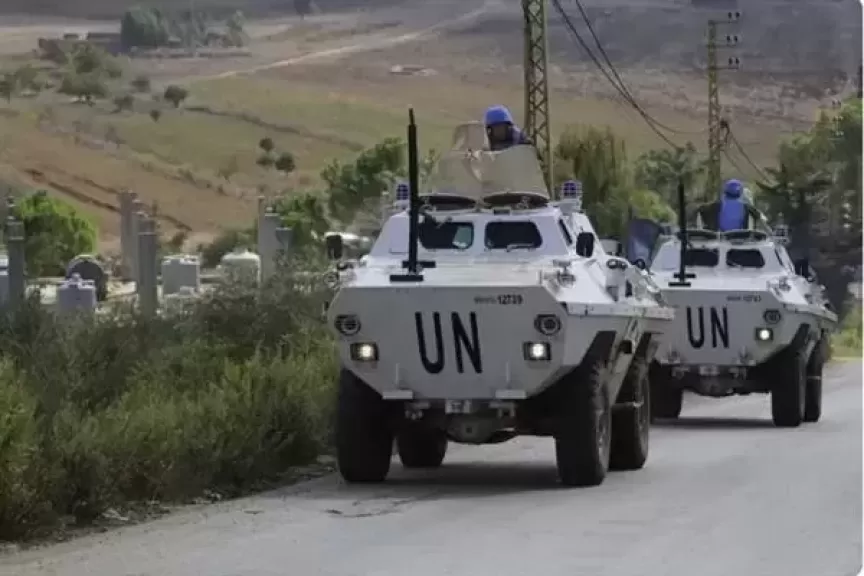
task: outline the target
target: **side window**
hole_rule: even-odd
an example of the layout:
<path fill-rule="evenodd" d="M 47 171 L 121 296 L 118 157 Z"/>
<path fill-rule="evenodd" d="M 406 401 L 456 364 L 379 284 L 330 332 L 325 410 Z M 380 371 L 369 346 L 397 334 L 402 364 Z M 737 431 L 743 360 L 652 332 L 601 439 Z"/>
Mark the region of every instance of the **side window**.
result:
<path fill-rule="evenodd" d="M 536 249 L 542 245 L 542 235 L 533 221 L 502 221 L 487 223 L 485 230 L 485 248 L 490 249 Z"/>
<path fill-rule="evenodd" d="M 573 245 L 573 240 L 572 236 L 565 223 L 562 218 L 558 220 L 559 227 L 565 240 L 565 243 L 569 246 Z"/>

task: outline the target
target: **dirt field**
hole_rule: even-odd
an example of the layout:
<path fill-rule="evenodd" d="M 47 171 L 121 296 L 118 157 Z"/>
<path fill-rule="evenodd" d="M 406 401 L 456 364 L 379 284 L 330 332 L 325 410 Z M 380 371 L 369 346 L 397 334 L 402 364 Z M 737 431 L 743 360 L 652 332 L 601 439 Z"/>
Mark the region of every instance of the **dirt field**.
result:
<path fill-rule="evenodd" d="M 254 39 L 247 57 L 144 60 L 126 62 L 127 78 L 147 73 L 157 89 L 171 83 L 185 84 L 192 94 L 182 110 L 172 110 L 146 96 L 137 96 L 134 112 L 116 113 L 111 104 L 78 105 L 50 93 L 0 104 L 0 184 L 45 188 L 66 197 L 92 214 L 106 243 L 114 243 L 118 225 L 116 193 L 123 188 L 135 189 L 149 203 L 156 203 L 164 231 L 187 230 L 206 236 L 223 227 L 242 225 L 251 219 L 258 190 L 280 191 L 314 186 L 318 172 L 329 159 L 350 159 L 360 149 L 390 135 L 402 136 L 406 108 L 413 105 L 418 110 L 423 147 L 445 147 L 454 124 L 479 117 L 487 104 L 504 103 L 521 112 L 521 31 L 518 3 L 503 0 L 423 3 L 413 0 L 386 9 L 367 5 L 364 11 L 322 13 L 300 20 L 287 14 L 249 23 L 247 30 Z M 851 2 L 826 3 L 818 11 L 810 4 L 757 2 L 740 26 L 745 71 L 722 73 L 722 100 L 738 137 L 756 163 L 770 164 L 779 139 L 808 125 L 821 105 L 851 87 L 847 75 L 856 66 L 860 41 L 860 6 Z M 635 97 L 657 120 L 678 130 L 672 139 L 682 143 L 690 139 L 703 149 L 707 98 L 699 45 L 708 14 L 680 2 L 632 1 L 587 5 L 598 36 Z M 608 126 L 627 139 L 630 155 L 663 145 L 633 110 L 622 104 L 604 78 L 595 70 L 551 14 L 553 128 L 558 132 L 571 122 Z M 51 20 L 41 17 L 0 17 L 0 51 L 11 68 L 24 60 L 21 54 L 36 47 L 36 38 L 65 32 L 116 29 L 116 21 Z M 297 157 L 298 172 L 287 177 L 256 167 L 257 142 L 266 135 Z M 157 123 L 147 113 L 157 106 L 164 112 Z M 573 20 L 580 21 L 574 5 L 564 2 Z"/>

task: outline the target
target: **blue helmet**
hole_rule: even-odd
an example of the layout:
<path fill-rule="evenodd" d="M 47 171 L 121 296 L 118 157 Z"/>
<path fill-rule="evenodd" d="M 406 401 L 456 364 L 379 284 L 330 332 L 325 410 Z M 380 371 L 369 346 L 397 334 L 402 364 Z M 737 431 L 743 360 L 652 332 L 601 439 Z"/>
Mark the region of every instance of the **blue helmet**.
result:
<path fill-rule="evenodd" d="M 484 121 L 487 126 L 501 123 L 514 124 L 513 118 L 508 108 L 502 105 L 496 105 L 488 108 L 485 113 Z"/>
<path fill-rule="evenodd" d="M 737 199 L 741 197 L 743 193 L 744 189 L 743 185 L 739 180 L 735 179 L 729 179 L 724 183 L 723 188 L 723 196 L 727 198 L 733 199 Z"/>

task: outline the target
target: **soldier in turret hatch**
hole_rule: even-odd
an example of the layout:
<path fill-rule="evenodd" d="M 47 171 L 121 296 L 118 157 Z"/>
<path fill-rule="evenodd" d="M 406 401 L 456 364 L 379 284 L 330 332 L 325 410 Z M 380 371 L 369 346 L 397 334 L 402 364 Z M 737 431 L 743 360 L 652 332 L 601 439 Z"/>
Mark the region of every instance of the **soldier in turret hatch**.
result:
<path fill-rule="evenodd" d="M 486 128 L 486 132 L 491 151 L 500 151 L 511 147 L 515 145 L 532 144 L 530 140 L 525 135 L 516 125 L 508 108 L 502 105 L 496 105 L 488 108 L 485 113 L 484 121 Z"/>

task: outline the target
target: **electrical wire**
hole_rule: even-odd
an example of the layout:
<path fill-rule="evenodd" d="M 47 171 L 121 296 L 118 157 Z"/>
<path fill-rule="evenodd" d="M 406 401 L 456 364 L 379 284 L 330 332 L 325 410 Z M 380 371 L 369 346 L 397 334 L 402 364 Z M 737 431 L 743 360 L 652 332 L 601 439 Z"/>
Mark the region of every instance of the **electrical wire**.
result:
<path fill-rule="evenodd" d="M 623 97 L 638 111 L 648 120 L 649 116 L 642 109 L 614 66 L 598 37 L 583 5 L 581 0 L 574 0 L 582 18 L 586 25 L 595 43 L 600 54 L 611 72 L 617 80 Z M 657 127 L 672 133 L 684 135 L 696 135 L 703 134 L 706 130 L 696 131 L 684 131 L 673 128 L 661 123 L 652 117 L 651 122 Z"/>
<path fill-rule="evenodd" d="M 771 180 L 759 166 L 754 162 L 746 152 L 730 128 L 727 134 L 729 139 L 744 159 L 756 172 L 759 177 L 766 182 Z"/>
<path fill-rule="evenodd" d="M 593 53 L 571 20 L 569 16 L 561 5 L 559 0 L 552 0 L 553 5 L 561 17 L 569 31 L 575 38 L 585 52 L 595 65 L 618 92 L 643 118 L 655 134 L 669 146 L 675 150 L 681 147 L 672 141 L 656 126 L 656 121 L 652 118 L 626 93 L 622 89 L 611 75 Z"/>

